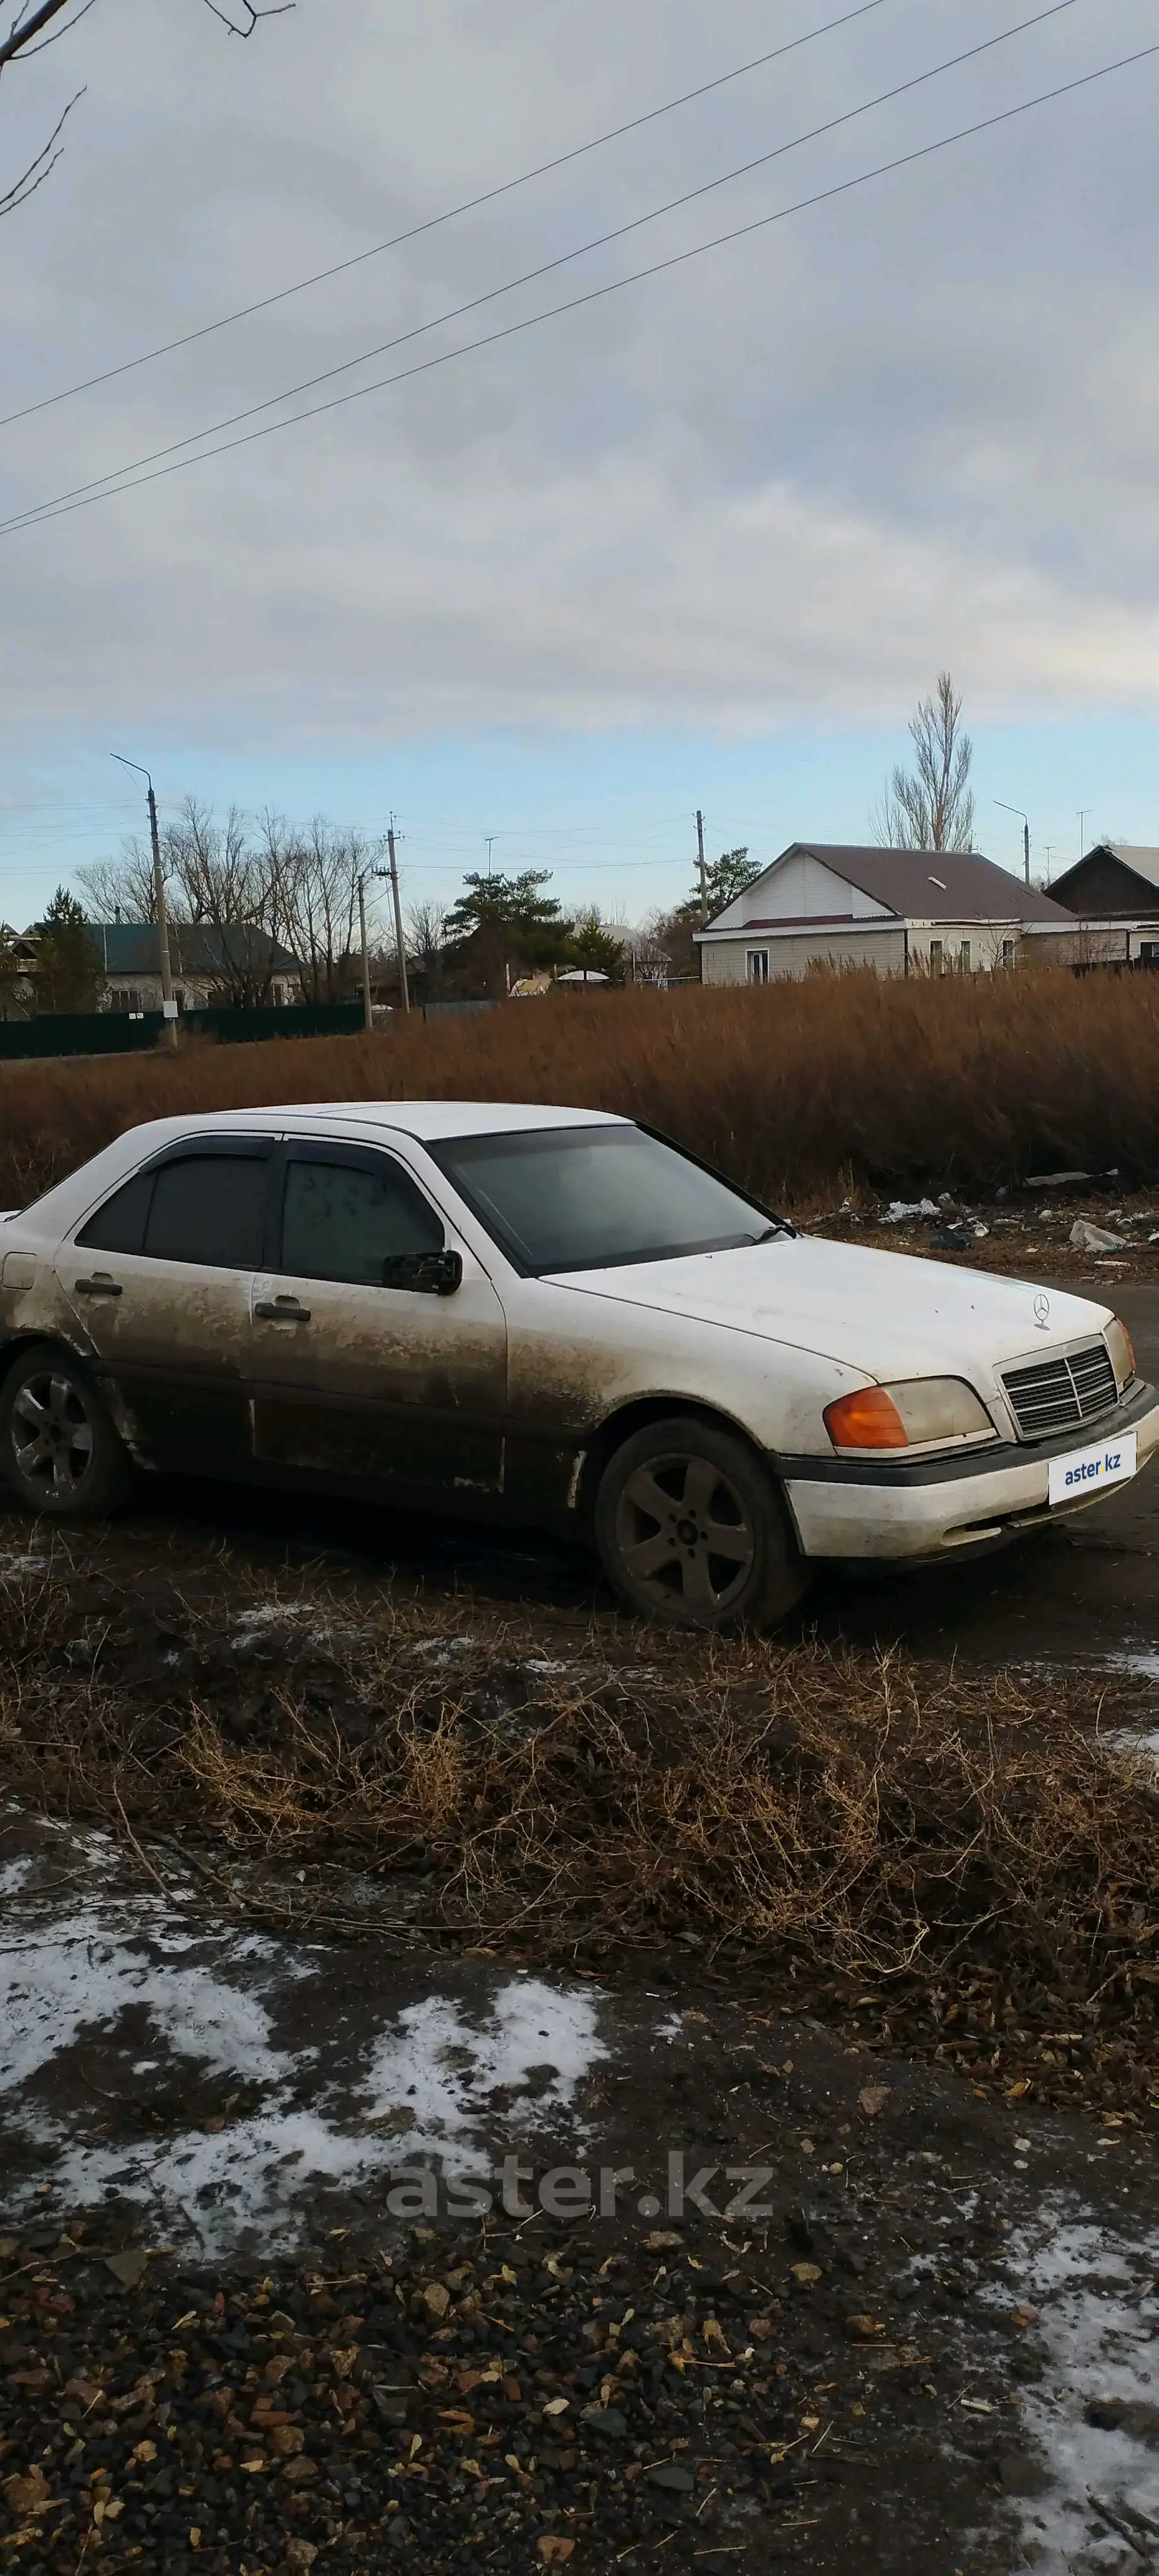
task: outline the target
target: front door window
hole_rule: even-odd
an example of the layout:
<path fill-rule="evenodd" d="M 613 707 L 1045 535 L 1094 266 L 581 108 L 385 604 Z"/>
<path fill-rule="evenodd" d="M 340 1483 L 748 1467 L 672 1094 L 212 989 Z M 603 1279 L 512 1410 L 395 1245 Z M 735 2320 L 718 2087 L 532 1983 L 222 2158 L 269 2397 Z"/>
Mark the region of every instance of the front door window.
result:
<path fill-rule="evenodd" d="M 328 1161 L 292 1160 L 287 1164 L 282 1212 L 281 1267 L 294 1275 L 381 1288 L 386 1259 L 399 1254 L 437 1252 L 443 1248 L 444 1228 L 429 1203 L 402 1169 L 380 1155 L 377 1169 Z"/>

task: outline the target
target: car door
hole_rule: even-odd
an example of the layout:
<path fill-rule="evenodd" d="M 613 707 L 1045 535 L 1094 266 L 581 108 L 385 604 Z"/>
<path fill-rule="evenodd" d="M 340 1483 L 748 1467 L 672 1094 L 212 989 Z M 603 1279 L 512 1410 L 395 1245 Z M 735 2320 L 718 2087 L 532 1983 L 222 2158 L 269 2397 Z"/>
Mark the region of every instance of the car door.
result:
<path fill-rule="evenodd" d="M 449 1226 L 400 1159 L 385 1149 L 294 1138 L 286 1142 L 276 1170 L 273 1267 L 255 1281 L 253 1307 L 254 1444 L 257 1462 L 357 1487 L 438 1502 L 502 1492 L 507 1327 L 498 1295 L 475 1253 Z"/>
<path fill-rule="evenodd" d="M 252 1449 L 250 1411 L 251 1307 L 253 1274 L 264 1249 L 274 1138 L 256 1135 L 189 1139 L 156 1155 L 92 1214 L 55 1256 L 58 1278 L 102 1375 L 110 1382 L 140 1451 L 158 1465 L 225 1473 L 248 1468 Z"/>

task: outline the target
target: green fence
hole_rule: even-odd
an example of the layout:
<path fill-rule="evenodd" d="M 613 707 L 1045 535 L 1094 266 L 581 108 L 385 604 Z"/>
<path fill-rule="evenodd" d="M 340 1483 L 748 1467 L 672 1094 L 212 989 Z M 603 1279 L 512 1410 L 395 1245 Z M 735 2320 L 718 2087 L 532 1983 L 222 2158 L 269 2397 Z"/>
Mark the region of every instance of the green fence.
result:
<path fill-rule="evenodd" d="M 45 1015 L 30 1021 L 0 1021 L 0 1060 L 119 1054 L 154 1048 L 165 1023 L 161 1012 L 149 1012 L 140 1017 L 111 1011 L 102 1013 Z M 361 1003 L 330 1006 L 239 1009 L 210 1009 L 182 1014 L 180 1027 L 205 1032 L 223 1042 L 253 1042 L 267 1039 L 357 1032 L 364 1025 Z"/>

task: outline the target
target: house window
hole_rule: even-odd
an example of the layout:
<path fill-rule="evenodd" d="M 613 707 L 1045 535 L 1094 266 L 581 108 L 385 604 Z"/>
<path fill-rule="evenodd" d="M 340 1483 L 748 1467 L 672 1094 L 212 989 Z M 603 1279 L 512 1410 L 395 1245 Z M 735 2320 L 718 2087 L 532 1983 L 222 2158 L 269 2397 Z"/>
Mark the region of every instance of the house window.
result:
<path fill-rule="evenodd" d="M 959 952 L 959 964 L 961 973 L 969 973 L 971 970 L 972 952 L 970 940 L 964 940 L 960 943 Z"/>
<path fill-rule="evenodd" d="M 1159 942 L 1144 940 L 1139 945 L 1139 962 L 1152 967 L 1159 965 Z"/>
<path fill-rule="evenodd" d="M 111 988 L 108 998 L 108 1007 L 111 1011 L 129 1015 L 134 1009 L 135 1005 L 135 996 L 132 991 L 125 988 Z"/>
<path fill-rule="evenodd" d="M 931 938 L 929 948 L 929 963 L 931 975 L 936 976 L 941 976 L 944 970 L 944 949 L 942 940 Z"/>
<path fill-rule="evenodd" d="M 747 980 L 754 984 L 767 984 L 769 977 L 769 953 L 767 949 L 753 949 L 746 953 L 746 968 Z"/>
<path fill-rule="evenodd" d="M 1012 938 L 1003 938 L 1001 945 L 1001 963 L 1004 968 L 1011 967 L 1014 962 L 1016 951 L 1016 941 Z"/>

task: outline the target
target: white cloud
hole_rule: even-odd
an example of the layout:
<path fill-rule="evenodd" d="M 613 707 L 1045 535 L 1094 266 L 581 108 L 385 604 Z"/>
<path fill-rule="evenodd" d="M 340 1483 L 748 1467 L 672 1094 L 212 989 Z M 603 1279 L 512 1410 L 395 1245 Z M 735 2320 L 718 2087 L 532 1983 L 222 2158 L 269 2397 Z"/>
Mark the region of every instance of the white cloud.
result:
<path fill-rule="evenodd" d="M 800 719 L 895 722 L 940 661 L 950 660 L 978 715 L 1149 705 L 1159 679 L 1153 461 L 1157 383 L 1150 191 L 1156 65 L 773 231 L 303 428 L 35 531 L 2 539 L 4 709 L 14 728 L 75 737 L 113 719 L 276 745 L 377 740 L 448 728 L 698 725 L 730 734 Z M 705 15 L 688 0 L 562 0 L 552 11 L 437 0 L 422 13 L 307 0 L 244 47 L 227 41 L 196 1 L 108 0 L 40 67 L 0 135 L 9 163 L 74 69 L 91 83 L 63 169 L 0 238 L 7 399 L 29 398 L 378 237 L 768 45 L 768 11 L 750 0 Z M 973 0 L 889 0 L 859 27 L 334 284 L 0 436 L 5 506 L 22 507 L 338 361 L 997 29 L 1002 14 Z M 1147 0 L 1081 1 L 1050 27 L 574 270 L 491 309 L 499 323 L 771 207 L 1154 38 Z M 779 14 L 774 34 L 796 33 L 815 15 L 800 2 Z"/>

